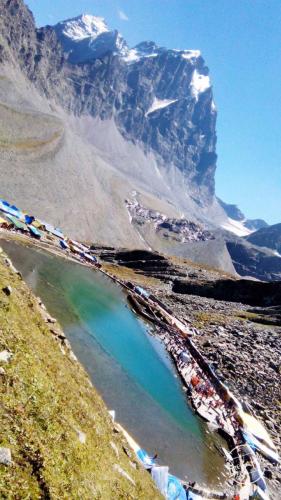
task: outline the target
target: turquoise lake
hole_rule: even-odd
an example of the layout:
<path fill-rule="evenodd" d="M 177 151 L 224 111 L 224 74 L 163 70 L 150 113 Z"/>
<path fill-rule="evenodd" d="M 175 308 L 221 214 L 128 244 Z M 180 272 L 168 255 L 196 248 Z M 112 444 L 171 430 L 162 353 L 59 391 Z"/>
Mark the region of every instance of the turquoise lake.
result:
<path fill-rule="evenodd" d="M 40 296 L 51 314 L 56 317 L 62 326 L 76 355 L 87 371 L 94 385 L 103 398 L 108 408 L 116 410 L 116 418 L 149 453 L 157 453 L 161 464 L 169 465 L 171 472 L 181 477 L 207 485 L 218 485 L 224 481 L 224 461 L 214 445 L 221 443 L 219 438 L 209 432 L 206 426 L 194 413 L 188 404 L 180 380 L 174 367 L 161 342 L 150 334 L 149 327 L 130 310 L 123 290 L 99 272 L 31 247 L 27 247 L 11 242 L 1 240 L 1 244 L 36 295 Z"/>

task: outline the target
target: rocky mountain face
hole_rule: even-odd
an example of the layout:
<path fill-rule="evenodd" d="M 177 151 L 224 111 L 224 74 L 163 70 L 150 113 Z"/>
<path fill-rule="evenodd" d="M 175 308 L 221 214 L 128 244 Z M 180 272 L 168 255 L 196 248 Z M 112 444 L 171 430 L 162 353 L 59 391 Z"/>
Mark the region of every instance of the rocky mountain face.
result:
<path fill-rule="evenodd" d="M 69 62 L 73 64 L 85 63 L 89 63 L 96 59 L 100 59 L 111 54 L 120 55 L 125 54 L 128 50 L 127 44 L 120 34 L 117 30 L 111 31 L 106 24 L 104 19 L 90 15 L 81 15 L 81 16 L 58 23 L 54 28 Z"/>
<path fill-rule="evenodd" d="M 224 237 L 227 249 L 237 273 L 242 276 L 252 277 L 264 281 L 281 281 L 281 260 L 280 256 L 270 249 L 263 248 L 250 242 L 243 238 L 239 238 L 227 233 Z"/>
<path fill-rule="evenodd" d="M 1 3 L 0 12 L 3 22 L 1 28 L 1 58 L 2 62 L 12 57 L 22 70 L 44 95 L 57 101 L 62 106 L 76 115 L 86 114 L 105 120 L 113 119 L 123 137 L 128 141 L 139 144 L 145 153 L 154 152 L 159 166 L 169 170 L 176 168 L 182 173 L 187 191 L 191 191 L 200 204 L 211 202 L 214 194 L 214 175 L 216 164 L 216 136 L 215 132 L 216 114 L 209 77 L 209 72 L 199 51 L 180 51 L 161 48 L 150 42 L 143 43 L 131 50 L 117 31 L 110 31 L 103 20 L 94 16 L 86 15 L 60 23 L 56 26 L 36 29 L 32 15 L 20 0 L 7 0 Z"/>
<path fill-rule="evenodd" d="M 262 228 L 257 231 L 246 237 L 247 241 L 257 246 L 269 248 L 276 252 L 276 254 L 281 255 L 281 223 Z"/>
<path fill-rule="evenodd" d="M 0 63 L 5 64 L 12 63 L 14 66 L 19 67 L 32 83 L 34 83 L 44 96 L 62 98 L 65 91 L 69 91 L 69 84 L 65 81 L 64 64 L 64 57 L 62 49 L 53 30 L 48 28 L 36 30 L 33 15 L 21 0 L 2 0 L 0 4 Z"/>
<path fill-rule="evenodd" d="M 167 49 L 146 41 L 130 49 L 119 32 L 108 27 L 103 19 L 88 14 L 37 30 L 32 14 L 21 0 L 2 0 L 0 4 L 0 153 L 1 197 L 18 204 L 21 208 L 61 227 L 69 236 L 99 243 L 150 249 L 184 257 L 234 272 L 260 277 L 265 273 L 256 272 L 257 262 L 245 264 L 244 253 L 237 256 L 237 246 L 232 246 L 231 238 L 212 233 L 218 225 L 243 237 L 265 222 L 261 221 L 248 221 L 237 207 L 225 204 L 216 198 L 214 178 L 216 163 L 216 112 L 208 70 L 199 51 Z M 149 216 L 130 213 L 130 204 Z M 249 250 L 252 243 L 242 240 L 241 245 Z M 275 267 L 265 276 L 277 276 Z"/>
<path fill-rule="evenodd" d="M 246 232 L 250 233 L 264 227 L 266 227 L 269 225 L 262 219 L 247 219 L 245 215 L 242 212 L 237 205 L 233 204 L 228 204 L 222 201 L 221 199 L 217 198 L 219 203 L 224 210 L 227 215 L 232 221 L 236 221 L 241 224 L 241 227 L 244 227 Z"/>
<path fill-rule="evenodd" d="M 170 50 L 159 47 L 154 42 L 145 42 L 130 50 L 127 43 L 116 30 L 110 31 L 103 19 L 92 16 L 84 15 L 77 18 L 60 23 L 54 27 L 68 61 L 72 66 L 69 71 L 77 72 L 79 63 L 81 87 L 78 111 L 105 119 L 113 118 L 124 138 L 134 143 L 139 143 L 146 153 L 153 151 L 157 156 L 159 163 L 169 170 L 173 165 L 184 174 L 186 185 L 201 193 L 200 203 L 206 197 L 210 201 L 214 193 L 214 175 L 216 163 L 216 135 L 215 130 L 216 116 L 208 70 L 199 51 L 187 51 Z"/>

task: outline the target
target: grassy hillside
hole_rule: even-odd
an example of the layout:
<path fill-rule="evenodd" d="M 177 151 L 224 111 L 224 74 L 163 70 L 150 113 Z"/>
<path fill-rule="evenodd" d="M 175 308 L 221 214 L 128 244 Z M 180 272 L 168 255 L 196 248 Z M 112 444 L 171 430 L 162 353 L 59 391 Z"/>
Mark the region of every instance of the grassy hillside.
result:
<path fill-rule="evenodd" d="M 135 458 L 120 434 L 116 432 L 103 402 L 92 386 L 84 370 L 55 337 L 51 330 L 57 331 L 59 326 L 45 321 L 37 301 L 23 281 L 7 264 L 5 255 L 1 251 L 0 258 L 0 356 L 5 349 L 13 355 L 8 362 L 0 361 L 0 390 L 1 396 L 0 429 L 0 447 L 10 448 L 13 462 L 9 465 L 0 464 L 0 498 L 6 499 L 78 499 L 155 499 L 160 498 L 148 474 L 136 463 Z M 12 287 L 11 295 L 7 295 L 2 289 L 8 286 Z"/>

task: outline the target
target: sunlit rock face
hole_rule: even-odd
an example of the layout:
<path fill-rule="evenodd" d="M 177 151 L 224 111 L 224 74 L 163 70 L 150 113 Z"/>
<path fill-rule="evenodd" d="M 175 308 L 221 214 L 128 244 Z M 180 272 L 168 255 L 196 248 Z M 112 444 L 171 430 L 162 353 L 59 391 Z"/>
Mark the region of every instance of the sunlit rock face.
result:
<path fill-rule="evenodd" d="M 102 213 L 107 209 L 118 214 L 126 233 L 121 244 L 131 242 L 132 229 L 124 201 L 135 190 L 149 196 L 148 204 L 151 209 L 161 210 L 166 216 L 217 224 L 225 215 L 214 197 L 214 177 L 216 165 L 216 112 L 208 70 L 199 51 L 166 49 L 148 40 L 131 49 L 119 32 L 108 27 L 103 19 L 88 14 L 50 26 L 36 28 L 32 14 L 22 0 L 4 0 L 0 4 L 0 62 L 1 68 L 0 97 L 9 107 L 12 143 L 24 145 L 25 149 L 14 151 L 13 167 L 18 173 L 18 192 L 5 166 L 12 161 L 3 154 L 2 196 L 13 197 L 18 204 L 27 202 L 26 209 L 34 209 L 30 181 L 31 160 L 40 167 L 32 170 L 32 181 L 49 193 L 37 200 L 36 206 L 42 207 L 42 217 L 52 209 L 54 221 L 60 212 L 62 218 L 69 218 L 69 227 L 76 229 L 67 209 L 69 199 L 59 201 L 52 183 L 54 177 L 60 190 L 66 185 L 83 198 L 83 203 L 95 211 L 95 217 L 78 226 L 98 224 L 97 233 L 104 237 L 105 229 L 97 215 L 97 201 L 101 196 L 104 203 L 98 202 Z M 15 108 L 19 113 L 16 118 L 24 123 L 12 123 Z M 134 245 L 143 244 L 136 231 Z M 37 126 L 31 114 L 35 114 L 42 125 Z M 115 224 L 114 234 L 120 235 L 121 228 Z M 37 147 L 26 149 L 31 143 Z M 52 194 L 52 203 L 47 203 Z"/>
<path fill-rule="evenodd" d="M 187 188 L 194 192 L 200 204 L 211 199 L 214 193 L 214 176 L 216 165 L 216 111 L 213 99 L 208 69 L 199 50 L 172 50 L 160 47 L 152 42 L 144 42 L 131 49 L 117 31 L 110 30 L 103 19 L 93 16 L 84 15 L 59 23 L 54 29 L 63 47 L 65 55 L 75 75 L 78 102 L 74 105 L 78 113 L 87 112 L 105 119 L 113 117 L 123 136 L 128 140 L 141 144 L 145 152 L 152 151 L 157 155 L 158 161 L 168 169 L 175 167 L 183 173 Z"/>
<path fill-rule="evenodd" d="M 32 15 L 20 0 L 6 1 L 2 5 L 4 23 L 1 29 L 4 38 L 0 53 L 4 60 L 9 51 L 30 79 L 50 98 L 54 98 L 67 109 L 78 115 L 87 113 L 102 120 L 113 118 L 120 132 L 126 140 L 139 144 L 145 153 L 154 152 L 159 165 L 170 172 L 175 168 L 183 174 L 183 186 L 199 205 L 209 203 L 214 193 L 214 176 L 216 165 L 216 113 L 208 71 L 200 52 L 196 50 L 172 50 L 159 47 L 154 42 L 143 42 L 131 50 L 117 30 L 110 30 L 103 19 L 88 15 L 65 21 L 55 26 L 36 29 Z"/>

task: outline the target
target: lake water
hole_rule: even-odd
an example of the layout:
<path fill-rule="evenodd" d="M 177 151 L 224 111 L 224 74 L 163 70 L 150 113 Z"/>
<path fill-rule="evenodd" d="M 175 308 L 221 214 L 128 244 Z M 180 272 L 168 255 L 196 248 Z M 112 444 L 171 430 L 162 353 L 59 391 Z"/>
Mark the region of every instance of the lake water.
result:
<path fill-rule="evenodd" d="M 12 259 L 15 265 L 36 295 L 41 297 L 51 314 L 58 319 L 76 355 L 87 371 L 94 385 L 101 395 L 109 409 L 116 410 L 116 418 L 149 453 L 157 453 L 161 464 L 170 465 L 170 471 L 180 477 L 211 486 L 218 485 L 223 481 L 224 461 L 215 448 L 215 443 L 219 444 L 219 437 L 209 433 L 206 426 L 193 412 L 187 403 L 185 395 L 175 369 L 162 344 L 150 334 L 148 325 L 134 315 L 127 303 L 123 290 L 99 272 L 31 247 L 27 247 L 8 241 L 1 240 L 0 244 Z"/>

